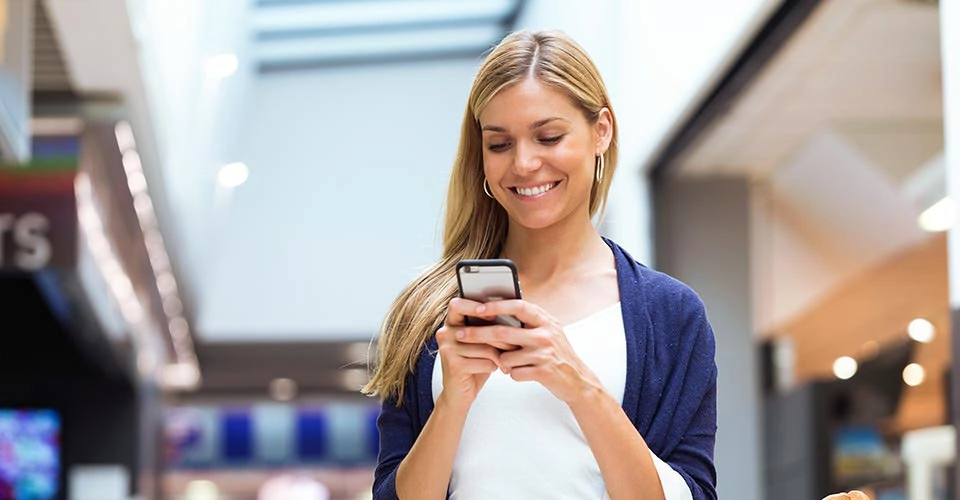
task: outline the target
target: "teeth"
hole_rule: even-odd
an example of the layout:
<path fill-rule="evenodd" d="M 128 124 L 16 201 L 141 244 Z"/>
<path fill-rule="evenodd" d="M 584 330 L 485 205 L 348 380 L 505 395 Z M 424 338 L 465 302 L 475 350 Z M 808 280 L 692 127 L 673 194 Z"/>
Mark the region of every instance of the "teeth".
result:
<path fill-rule="evenodd" d="M 516 191 L 520 194 L 524 196 L 535 196 L 544 193 L 548 191 L 554 187 L 554 183 L 552 183 L 530 188 L 516 188 Z"/>

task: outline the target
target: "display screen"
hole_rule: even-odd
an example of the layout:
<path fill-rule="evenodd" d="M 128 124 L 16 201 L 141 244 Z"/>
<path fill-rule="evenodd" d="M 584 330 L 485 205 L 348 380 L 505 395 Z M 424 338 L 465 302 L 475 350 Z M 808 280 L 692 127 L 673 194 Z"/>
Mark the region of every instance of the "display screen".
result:
<path fill-rule="evenodd" d="M 56 498 L 59 490 L 60 462 L 60 441 L 61 423 L 59 414 L 52 410 L 0 410 L 0 500 L 47 500 Z"/>

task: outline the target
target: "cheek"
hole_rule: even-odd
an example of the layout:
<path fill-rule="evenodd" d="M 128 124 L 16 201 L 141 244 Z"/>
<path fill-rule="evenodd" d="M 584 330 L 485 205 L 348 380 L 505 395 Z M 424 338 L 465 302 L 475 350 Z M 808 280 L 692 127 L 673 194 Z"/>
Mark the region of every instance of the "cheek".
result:
<path fill-rule="evenodd" d="M 505 154 L 492 154 L 485 152 L 482 156 L 483 170 L 486 177 L 491 178 L 495 178 L 504 175 L 509 166 L 509 156 Z"/>
<path fill-rule="evenodd" d="M 560 144 L 555 150 L 554 157 L 558 163 L 562 164 L 569 174 L 574 174 L 579 173 L 592 175 L 592 167 L 593 163 L 589 152 L 579 144 Z"/>

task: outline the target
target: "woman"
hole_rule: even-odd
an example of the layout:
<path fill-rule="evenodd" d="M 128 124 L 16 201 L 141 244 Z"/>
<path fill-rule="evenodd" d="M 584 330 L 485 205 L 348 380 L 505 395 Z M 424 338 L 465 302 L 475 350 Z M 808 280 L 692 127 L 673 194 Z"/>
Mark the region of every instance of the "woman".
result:
<path fill-rule="evenodd" d="M 715 499 L 716 370 L 714 336 L 699 298 L 685 285 L 636 263 L 622 248 L 598 235 L 591 220 L 604 206 L 617 161 L 617 125 L 605 87 L 592 61 L 577 44 L 560 32 L 519 32 L 508 36 L 486 57 L 470 92 L 448 194 L 442 259 L 406 288 L 389 310 L 379 340 L 377 368 L 365 391 L 384 399 L 379 422 L 381 450 L 375 477 L 374 498 L 514 498 Z M 454 267 L 460 259 L 499 258 L 513 259 L 518 268 L 524 299 L 481 304 L 458 298 Z M 491 317 L 515 314 L 525 327 L 465 326 L 465 316 Z"/>

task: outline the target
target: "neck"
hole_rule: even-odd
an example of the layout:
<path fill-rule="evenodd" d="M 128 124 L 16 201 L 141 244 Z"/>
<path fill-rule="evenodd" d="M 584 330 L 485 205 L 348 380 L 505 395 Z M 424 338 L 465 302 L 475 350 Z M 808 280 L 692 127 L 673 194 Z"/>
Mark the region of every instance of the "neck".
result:
<path fill-rule="evenodd" d="M 535 283 L 542 283 L 568 272 L 575 272 L 584 266 L 612 259 L 609 248 L 602 240 L 590 220 L 588 215 L 580 217 L 569 217 L 567 221 L 562 221 L 547 228 L 539 229 L 530 229 L 511 222 L 501 256 L 513 260 L 522 274 L 529 280 Z"/>

